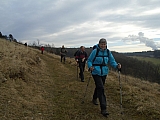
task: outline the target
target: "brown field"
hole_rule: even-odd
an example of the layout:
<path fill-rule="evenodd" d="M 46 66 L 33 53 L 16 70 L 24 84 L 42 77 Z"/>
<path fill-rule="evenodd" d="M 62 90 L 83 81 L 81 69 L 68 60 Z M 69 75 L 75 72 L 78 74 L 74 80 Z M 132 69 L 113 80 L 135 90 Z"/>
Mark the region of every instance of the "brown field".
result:
<path fill-rule="evenodd" d="M 124 109 L 120 109 L 120 92 L 119 87 L 118 72 L 110 71 L 106 81 L 105 87 L 105 91 L 107 98 L 107 104 L 108 111 L 110 114 L 107 119 L 101 115 L 99 106 L 93 105 L 91 101 L 94 88 L 94 83 L 92 77 L 88 87 L 86 96 L 84 100 L 84 104 L 81 104 L 90 74 L 86 67 L 85 76 L 85 82 L 82 83 L 77 77 L 76 67 L 73 59 L 67 58 L 66 64 L 60 63 L 60 57 L 56 55 L 44 52 L 44 55 L 40 54 L 40 51 L 26 46 L 0 39 L 0 92 L 1 90 L 0 99 L 0 120 L 106 120 L 104 119 L 111 120 L 160 120 L 160 85 L 156 83 L 151 83 L 134 78 L 129 76 L 121 75 L 120 79 L 122 84 L 123 100 L 123 108 Z M 122 110 L 124 114 L 120 114 Z"/>

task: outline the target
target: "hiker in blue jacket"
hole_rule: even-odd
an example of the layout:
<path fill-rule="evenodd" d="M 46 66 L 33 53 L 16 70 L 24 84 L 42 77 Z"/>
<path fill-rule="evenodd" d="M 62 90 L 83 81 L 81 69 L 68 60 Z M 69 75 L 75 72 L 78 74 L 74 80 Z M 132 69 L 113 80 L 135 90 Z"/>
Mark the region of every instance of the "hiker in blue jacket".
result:
<path fill-rule="evenodd" d="M 106 101 L 106 97 L 104 93 L 104 86 L 106 78 L 107 74 L 108 76 L 109 69 L 107 65 L 109 64 L 114 68 L 120 70 L 121 68 L 121 64 L 116 62 L 111 52 L 107 48 L 107 43 L 106 39 L 103 38 L 99 40 L 99 44 L 96 45 L 96 49 L 93 50 L 88 58 L 88 60 L 87 62 L 89 70 L 90 70 L 94 80 L 96 88 L 95 88 L 92 101 L 94 103 L 92 104 L 98 105 L 97 98 L 98 98 L 100 103 L 101 113 L 103 116 L 107 117 L 109 114 L 106 109 L 107 104 Z"/>

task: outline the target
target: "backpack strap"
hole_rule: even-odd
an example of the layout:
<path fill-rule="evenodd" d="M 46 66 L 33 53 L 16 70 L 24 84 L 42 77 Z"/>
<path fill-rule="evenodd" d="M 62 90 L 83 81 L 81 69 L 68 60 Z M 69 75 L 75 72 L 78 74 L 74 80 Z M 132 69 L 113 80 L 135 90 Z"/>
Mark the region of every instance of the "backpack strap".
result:
<path fill-rule="evenodd" d="M 109 57 L 109 50 L 107 49 L 107 55 L 106 56 L 101 56 L 97 54 L 99 53 L 99 49 L 97 48 L 96 54 L 92 62 L 92 64 L 95 61 L 96 57 L 103 57 L 103 61 L 104 61 L 104 57 Z M 100 64 L 98 66 L 101 66 Z M 94 65 L 95 65 L 95 64 Z M 102 66 L 103 66 L 103 65 Z"/>
<path fill-rule="evenodd" d="M 98 55 L 99 51 L 99 50 L 100 49 L 96 48 L 96 54 L 93 60 L 93 63 Z"/>

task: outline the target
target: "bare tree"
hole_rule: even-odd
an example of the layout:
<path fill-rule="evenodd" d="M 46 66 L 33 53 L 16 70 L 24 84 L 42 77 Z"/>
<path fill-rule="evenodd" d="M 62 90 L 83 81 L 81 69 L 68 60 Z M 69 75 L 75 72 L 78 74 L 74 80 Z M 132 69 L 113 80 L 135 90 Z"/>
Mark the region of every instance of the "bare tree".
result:
<path fill-rule="evenodd" d="M 2 33 L 0 31 L 0 37 L 2 37 Z"/>
<path fill-rule="evenodd" d="M 10 41 L 13 41 L 13 35 L 11 34 L 9 34 L 9 37 Z"/>
<path fill-rule="evenodd" d="M 40 40 L 38 38 L 37 41 L 38 47 L 40 43 Z"/>
<path fill-rule="evenodd" d="M 33 46 L 37 46 L 37 43 L 34 41 L 32 45 Z"/>

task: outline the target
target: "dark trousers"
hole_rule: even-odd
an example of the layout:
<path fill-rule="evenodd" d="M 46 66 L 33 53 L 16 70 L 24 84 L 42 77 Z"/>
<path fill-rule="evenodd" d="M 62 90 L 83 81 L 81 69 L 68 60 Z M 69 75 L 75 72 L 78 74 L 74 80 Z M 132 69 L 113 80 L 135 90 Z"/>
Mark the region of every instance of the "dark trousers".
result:
<path fill-rule="evenodd" d="M 63 61 L 65 64 L 65 55 L 61 55 L 61 63 Z"/>
<path fill-rule="evenodd" d="M 94 99 L 95 99 L 99 98 L 100 106 L 101 110 L 106 110 L 106 105 L 107 105 L 106 101 L 106 97 L 104 93 L 104 86 L 106 78 L 106 76 L 92 75 L 95 82 L 96 87 L 94 91 L 93 98 Z"/>
<path fill-rule="evenodd" d="M 84 74 L 85 62 L 80 62 L 79 65 L 80 72 L 79 75 L 82 81 L 83 79 L 84 81 L 84 76 L 83 72 Z"/>
<path fill-rule="evenodd" d="M 41 54 L 43 54 L 43 50 L 41 50 Z"/>

